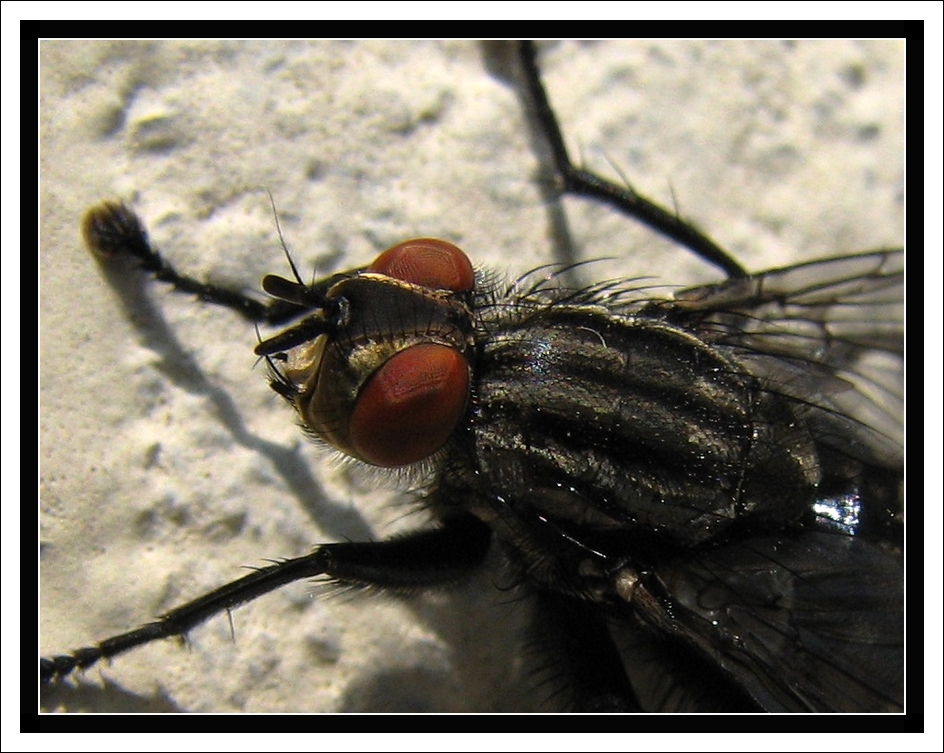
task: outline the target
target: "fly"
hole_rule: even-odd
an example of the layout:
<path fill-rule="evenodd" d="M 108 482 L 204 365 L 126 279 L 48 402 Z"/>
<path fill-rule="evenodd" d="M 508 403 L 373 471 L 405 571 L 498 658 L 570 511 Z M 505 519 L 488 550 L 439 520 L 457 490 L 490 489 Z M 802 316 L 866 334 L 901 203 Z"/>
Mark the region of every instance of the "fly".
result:
<path fill-rule="evenodd" d="M 573 604 L 591 603 L 620 622 L 642 621 L 646 628 L 632 639 L 643 641 L 645 651 L 663 662 L 663 677 L 674 678 L 676 687 L 691 688 L 693 680 L 677 674 L 680 670 L 666 661 L 665 652 L 652 637 L 674 641 L 673 632 L 680 632 L 679 645 L 705 663 L 705 671 L 714 671 L 726 689 L 733 685 L 734 698 L 768 708 L 789 707 L 791 701 L 767 687 L 763 680 L 773 671 L 784 672 L 786 663 L 781 656 L 773 656 L 774 669 L 745 668 L 738 663 L 744 656 L 726 648 L 720 633 L 701 629 L 699 620 L 721 621 L 727 631 L 723 609 L 731 601 L 722 588 L 734 588 L 730 579 L 716 577 L 717 567 L 748 576 L 776 561 L 780 578 L 801 571 L 813 550 L 835 557 L 836 551 L 820 533 L 792 537 L 784 532 L 803 530 L 805 509 L 801 504 L 783 518 L 779 517 L 811 487 L 827 489 L 835 481 L 836 493 L 823 495 L 816 503 L 837 511 L 858 506 L 848 500 L 864 489 L 869 495 L 875 488 L 887 491 L 891 499 L 881 509 L 892 508 L 896 491 L 893 461 L 890 481 L 886 472 L 878 472 L 878 480 L 854 473 L 862 489 L 845 490 L 840 482 L 853 476 L 833 464 L 835 480 L 814 459 L 808 443 L 822 440 L 822 435 L 809 438 L 794 436 L 783 440 L 783 457 L 764 452 L 751 458 L 749 471 L 733 477 L 722 472 L 729 464 L 725 457 L 744 458 L 741 448 L 754 440 L 756 432 L 792 426 L 794 421 L 784 421 L 782 397 L 793 407 L 806 399 L 803 378 L 844 379 L 833 364 L 811 376 L 798 365 L 811 362 L 797 358 L 796 342 L 813 339 L 818 343 L 833 337 L 834 319 L 819 321 L 807 312 L 805 319 L 813 324 L 814 333 L 790 331 L 774 348 L 772 332 L 762 330 L 765 323 L 776 321 L 774 316 L 757 317 L 755 311 L 781 305 L 784 294 L 789 299 L 802 291 L 820 312 L 829 309 L 838 285 L 853 282 L 860 287 L 852 292 L 863 297 L 862 303 L 880 307 L 893 304 L 896 279 L 900 285 L 900 270 L 895 252 L 881 252 L 845 260 L 790 269 L 763 277 L 763 286 L 750 277 L 741 284 L 726 284 L 717 289 L 702 288 L 671 299 L 647 291 L 641 296 L 629 286 L 605 285 L 592 288 L 557 286 L 537 275 L 522 281 L 504 298 L 500 282 L 482 283 L 481 293 L 492 298 L 475 298 L 469 291 L 438 283 L 432 286 L 392 271 L 378 260 L 379 268 L 333 280 L 315 295 L 299 280 L 270 281 L 266 288 L 291 303 L 318 308 L 317 322 L 288 325 L 287 334 L 265 340 L 258 351 L 271 359 L 277 390 L 292 401 L 309 430 L 333 444 L 343 443 L 345 449 L 374 465 L 399 465 L 404 458 L 385 459 L 383 454 L 403 449 L 385 441 L 378 447 L 365 447 L 377 433 L 369 415 L 364 420 L 369 428 L 361 435 L 358 430 L 346 429 L 344 438 L 331 433 L 338 422 L 329 420 L 327 428 L 312 425 L 306 416 L 309 378 L 320 368 L 321 355 L 291 352 L 322 336 L 338 333 L 350 323 L 350 313 L 340 310 L 352 300 L 358 300 L 360 286 L 377 284 L 376 274 L 396 282 L 383 284 L 389 289 L 394 310 L 413 311 L 426 306 L 423 322 L 436 323 L 438 344 L 449 350 L 458 350 L 468 362 L 472 381 L 479 369 L 495 364 L 509 374 L 478 385 L 458 410 L 464 416 L 479 410 L 478 425 L 491 427 L 472 439 L 482 447 L 481 465 L 487 475 L 502 479 L 507 495 L 496 494 L 489 505 L 480 507 L 468 502 L 465 511 L 488 523 L 490 530 L 501 530 L 504 541 L 549 541 L 554 552 L 535 562 L 518 563 L 520 567 L 538 566 L 525 579 L 541 584 L 544 594 L 538 608 L 556 614 L 566 644 L 568 622 L 581 626 L 588 616 Z M 555 360 L 544 364 L 571 369 L 579 384 L 593 385 L 607 395 L 603 379 L 611 352 L 647 367 L 654 354 L 673 354 L 673 364 L 685 364 L 701 387 L 703 400 L 693 403 L 690 417 L 660 426 L 640 426 L 640 431 L 661 432 L 664 436 L 639 441 L 646 453 L 657 459 L 659 452 L 684 453 L 684 446 L 674 440 L 687 438 L 695 454 L 690 461 L 681 461 L 681 468 L 694 468 L 705 461 L 694 456 L 707 454 L 715 458 L 706 466 L 727 484 L 740 484 L 745 489 L 769 485 L 775 467 L 784 471 L 787 482 L 780 490 L 784 504 L 741 517 L 739 508 L 721 513 L 711 500 L 696 517 L 665 518 L 663 509 L 634 509 L 633 515 L 644 523 L 620 519 L 618 497 L 623 478 L 606 470 L 614 460 L 606 455 L 607 445 L 584 444 L 596 454 L 586 466 L 574 465 L 568 458 L 567 442 L 556 438 L 581 432 L 571 412 L 553 413 L 552 406 L 563 405 L 583 412 L 582 420 L 600 414 L 604 407 L 613 407 L 612 399 L 603 406 L 586 397 L 555 393 L 557 400 L 542 399 L 542 390 L 559 390 L 560 380 L 549 380 L 547 384 L 528 382 L 528 374 L 514 364 L 534 362 L 535 354 L 527 350 L 539 331 L 539 341 L 557 345 L 557 352 L 569 356 L 559 365 Z M 855 406 L 812 403 L 808 410 L 836 421 L 816 421 L 838 436 L 849 436 L 858 446 L 842 462 L 863 464 L 870 469 L 896 445 L 895 432 L 870 413 L 865 419 Z M 647 396 L 652 388 L 639 384 L 635 397 L 619 404 L 611 429 L 603 422 L 605 436 L 621 437 L 619 425 L 648 414 L 639 410 L 645 404 L 659 412 L 660 403 Z M 466 331 L 464 309 L 475 313 L 486 309 L 493 298 L 492 319 L 483 318 L 497 336 L 478 353 L 476 332 Z M 687 605 L 681 595 L 688 592 L 718 595 L 720 612 L 714 614 L 690 606 L 689 616 L 676 616 Z M 620 317 L 637 317 L 660 325 L 645 330 L 642 342 L 628 339 L 624 326 L 604 311 L 618 311 Z M 439 475 L 439 495 L 447 488 L 455 499 L 462 499 L 471 483 L 460 468 L 453 474 Z M 556 491 L 531 495 L 515 485 L 520 478 L 535 478 L 535 464 L 542 468 L 542 478 L 552 479 Z M 871 549 L 864 555 L 855 554 L 856 564 L 887 576 L 890 571 L 879 553 Z M 747 351 L 753 360 L 750 380 L 731 367 L 730 353 Z M 598 502 L 575 516 L 573 498 L 596 494 L 599 490 Z M 889 387 L 870 378 L 857 384 L 855 395 Z M 448 440 L 431 452 L 448 454 L 456 450 L 445 448 L 449 443 L 466 441 L 447 430 Z M 779 384 L 776 390 L 758 390 L 747 381 L 760 377 L 767 384 Z M 438 300 L 444 297 L 423 292 L 449 290 L 449 307 L 441 310 Z M 635 691 L 626 694 L 603 692 L 602 697 L 637 700 Z M 895 536 L 882 529 L 874 537 L 882 541 L 895 541 Z M 397 353 L 408 353 L 419 344 L 403 347 L 402 343 L 390 347 Z M 537 426 L 536 439 L 523 435 L 521 427 Z M 758 494 L 731 494 L 734 500 L 757 500 Z M 701 345 L 678 333 L 699 331 Z M 593 676 L 598 688 L 609 691 L 608 680 Z M 721 266 L 736 277 L 739 273 L 738 264 L 726 267 L 722 257 Z M 515 310 L 504 313 L 500 310 L 505 300 L 513 301 Z M 658 489 L 658 477 L 644 480 L 650 489 Z M 747 653 L 752 662 L 763 659 L 755 649 Z M 365 358 L 375 357 L 375 347 L 364 348 Z M 523 416 L 527 412 L 528 421 L 510 414 L 507 405 Z M 684 478 L 696 484 L 701 482 L 687 471 Z M 773 518 L 758 530 L 751 528 L 766 518 Z M 764 420 L 747 422 L 746 412 Z M 814 300 L 820 290 L 827 290 L 825 299 Z M 642 373 L 659 374 L 657 357 L 655 371 L 642 369 Z M 893 366 L 894 362 L 878 362 L 877 367 Z M 555 475 L 564 467 L 571 469 L 566 475 Z M 750 554 L 742 542 L 753 541 Z M 360 388 L 351 387 L 348 394 L 357 395 Z M 549 565 L 549 572 L 539 572 L 543 564 Z M 632 539 L 631 548 L 624 539 L 624 533 Z M 712 431 L 718 433 L 718 442 L 711 440 Z M 353 410 L 357 408 L 356 396 L 351 398 Z M 594 620 L 585 630 L 599 627 Z M 787 308 L 784 319 L 795 314 Z M 531 482 L 525 485 L 531 490 L 538 488 Z M 761 446 L 769 448 L 775 443 L 768 441 Z M 324 416 L 320 408 L 311 415 Z M 660 551 L 651 551 L 655 540 Z M 455 363 L 445 369 L 453 374 Z M 737 396 L 747 394 L 746 404 Z M 842 495 L 843 503 L 831 502 Z M 355 314 L 366 309 L 354 306 Z M 665 509 L 679 509 L 674 503 Z M 473 521 L 470 530 L 479 530 Z M 881 298 L 891 290 L 891 298 Z M 633 283 L 640 290 L 646 285 Z M 881 403 L 870 399 L 868 405 Z M 443 503 L 432 499 L 430 505 Z"/>

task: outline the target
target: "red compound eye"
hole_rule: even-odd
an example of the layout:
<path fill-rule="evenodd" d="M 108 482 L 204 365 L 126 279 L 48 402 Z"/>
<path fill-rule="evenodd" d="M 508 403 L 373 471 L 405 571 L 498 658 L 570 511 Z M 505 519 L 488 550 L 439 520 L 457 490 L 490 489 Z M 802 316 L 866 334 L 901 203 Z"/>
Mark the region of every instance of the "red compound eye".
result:
<path fill-rule="evenodd" d="M 402 242 L 386 250 L 368 267 L 368 271 L 384 274 L 393 278 L 432 289 L 442 289 L 462 292 L 471 290 L 474 285 L 474 274 L 470 261 L 464 252 L 456 246 L 448 242 L 432 238 L 420 238 Z"/>
<path fill-rule="evenodd" d="M 428 343 L 416 345 L 398 353 L 378 370 L 362 390 L 355 404 L 349 427 L 351 443 L 361 459 L 374 465 L 385 467 L 403 466 L 420 460 L 432 454 L 446 442 L 464 412 L 469 393 L 469 367 L 463 355 L 456 349 L 444 345 Z"/>

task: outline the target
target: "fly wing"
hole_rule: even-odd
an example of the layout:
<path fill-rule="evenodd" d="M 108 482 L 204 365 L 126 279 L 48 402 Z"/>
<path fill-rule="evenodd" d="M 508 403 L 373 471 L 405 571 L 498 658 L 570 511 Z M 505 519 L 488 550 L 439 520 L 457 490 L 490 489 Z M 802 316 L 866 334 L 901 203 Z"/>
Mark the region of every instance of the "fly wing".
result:
<path fill-rule="evenodd" d="M 710 658 L 766 711 L 867 712 L 895 712 L 903 709 L 903 576 L 901 556 L 856 537 L 814 532 L 788 538 L 757 538 L 718 548 L 700 557 L 665 565 L 634 595 L 634 602 L 645 620 L 661 631 L 671 632 Z"/>
<path fill-rule="evenodd" d="M 666 315 L 683 321 L 707 340 L 730 352 L 769 389 L 795 398 L 817 439 L 858 459 L 887 468 L 903 467 L 904 253 L 899 249 L 833 258 L 781 268 L 716 285 L 681 290 L 674 300 L 655 305 Z"/>

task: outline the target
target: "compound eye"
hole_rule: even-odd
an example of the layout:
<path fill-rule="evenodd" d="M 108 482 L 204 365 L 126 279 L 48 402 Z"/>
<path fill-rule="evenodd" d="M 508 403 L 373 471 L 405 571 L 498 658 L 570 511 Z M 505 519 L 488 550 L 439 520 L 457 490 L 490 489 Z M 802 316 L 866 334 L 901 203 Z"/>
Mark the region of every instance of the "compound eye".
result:
<path fill-rule="evenodd" d="M 354 406 L 349 426 L 349 437 L 358 457 L 371 464 L 383 467 L 396 467 L 410 464 L 427 457 L 444 445 L 464 413 L 469 393 L 469 367 L 463 355 L 454 348 L 439 344 L 428 343 L 413 346 L 396 354 L 379 369 L 361 391 Z"/>
<path fill-rule="evenodd" d="M 458 292 L 471 291 L 474 285 L 474 274 L 471 263 L 465 253 L 455 245 L 442 240 L 431 238 L 420 238 L 403 242 L 393 246 L 385 251 L 369 266 L 367 271 L 384 274 L 393 278 L 432 289 L 443 289 Z"/>

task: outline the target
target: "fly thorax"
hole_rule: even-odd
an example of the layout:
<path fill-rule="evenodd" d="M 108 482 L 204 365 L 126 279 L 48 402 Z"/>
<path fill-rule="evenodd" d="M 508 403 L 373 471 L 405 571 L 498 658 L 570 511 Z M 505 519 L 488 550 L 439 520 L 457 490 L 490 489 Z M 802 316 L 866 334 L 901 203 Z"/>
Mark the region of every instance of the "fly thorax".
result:
<path fill-rule="evenodd" d="M 512 511 L 516 500 L 527 500 L 530 508 L 545 498 L 547 518 L 588 531 L 615 528 L 646 533 L 685 546 L 708 540 L 747 514 L 789 522 L 801 514 L 817 478 L 815 451 L 783 399 L 766 395 L 757 381 L 734 361 L 688 332 L 649 319 L 609 315 L 590 308 L 558 306 L 493 336 L 486 342 L 478 365 L 474 425 L 479 471 L 495 489 L 502 489 Z"/>

